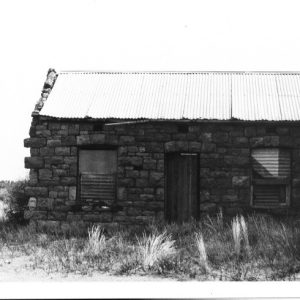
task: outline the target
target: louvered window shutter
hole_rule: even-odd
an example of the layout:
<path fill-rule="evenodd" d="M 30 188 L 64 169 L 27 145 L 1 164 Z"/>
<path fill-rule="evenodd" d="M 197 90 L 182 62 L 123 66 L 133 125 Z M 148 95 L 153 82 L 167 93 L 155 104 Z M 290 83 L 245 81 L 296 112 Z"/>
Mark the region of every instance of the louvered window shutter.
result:
<path fill-rule="evenodd" d="M 79 163 L 80 185 L 80 196 L 82 201 L 93 202 L 100 202 L 104 203 L 108 205 L 112 203 L 115 199 L 116 191 L 116 179 L 117 159 L 117 155 L 116 151 L 112 150 L 80 150 L 79 155 Z"/>
<path fill-rule="evenodd" d="M 276 149 L 256 149 L 252 151 L 252 205 L 260 207 L 275 207 L 289 204 L 290 192 L 290 174 L 291 170 L 290 167 L 291 163 L 289 151 L 284 149 Z"/>

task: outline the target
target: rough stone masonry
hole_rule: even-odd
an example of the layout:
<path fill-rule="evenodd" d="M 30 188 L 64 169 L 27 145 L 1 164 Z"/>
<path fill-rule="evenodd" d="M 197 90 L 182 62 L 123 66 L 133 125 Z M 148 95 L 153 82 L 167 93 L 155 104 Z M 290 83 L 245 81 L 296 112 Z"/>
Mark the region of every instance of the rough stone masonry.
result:
<path fill-rule="evenodd" d="M 31 156 L 25 158 L 25 167 L 30 169 L 30 181 L 25 193 L 36 200 L 36 207 L 26 213 L 34 221 L 77 222 L 86 222 L 143 223 L 154 217 L 161 219 L 164 215 L 165 188 L 164 165 L 165 154 L 178 151 L 199 153 L 200 186 L 200 213 L 215 212 L 218 207 L 222 207 L 227 214 L 250 209 L 250 183 L 251 179 L 250 150 L 259 147 L 288 147 L 291 151 L 291 170 L 292 178 L 291 207 L 289 211 L 296 212 L 300 203 L 300 131 L 298 125 L 253 124 L 241 123 L 234 124 L 218 123 L 187 123 L 187 133 L 179 133 L 177 124 L 168 122 L 155 122 L 114 126 L 104 126 L 102 131 L 95 131 L 96 120 L 59 120 L 38 115 L 33 117 L 29 138 L 24 141 L 25 147 L 29 147 Z M 95 203 L 82 203 L 77 195 L 78 179 L 78 148 L 87 145 L 107 146 L 116 147 L 118 155 L 117 164 L 117 197 L 115 203 L 111 203 L 110 211 Z"/>

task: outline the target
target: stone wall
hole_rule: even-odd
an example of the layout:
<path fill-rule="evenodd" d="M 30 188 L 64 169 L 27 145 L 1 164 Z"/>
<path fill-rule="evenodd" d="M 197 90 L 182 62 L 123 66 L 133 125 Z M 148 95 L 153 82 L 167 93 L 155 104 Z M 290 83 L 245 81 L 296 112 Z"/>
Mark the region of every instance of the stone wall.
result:
<path fill-rule="evenodd" d="M 33 220 L 60 222 L 64 223 L 68 222 L 135 223 L 142 223 L 154 217 L 161 219 L 164 215 L 164 202 L 165 198 L 164 183 L 164 161 L 165 153 L 178 151 L 189 152 L 198 152 L 200 156 L 200 213 L 213 212 L 220 206 L 228 213 L 250 209 L 250 154 L 253 147 L 290 147 L 292 156 L 292 182 L 291 205 L 295 213 L 300 205 L 300 135 L 299 124 L 292 123 L 283 125 L 272 123 L 210 123 L 187 123 L 183 126 L 170 122 L 160 122 L 142 123 L 103 127 L 95 121 L 88 120 L 74 121 L 57 120 L 41 116 L 34 116 L 30 130 L 30 138 L 24 140 L 25 147 L 30 147 L 31 156 L 25 158 L 25 167 L 30 169 L 30 180 L 26 193 L 35 207 L 26 213 Z M 108 210 L 94 204 L 89 206 L 78 199 L 77 188 L 78 148 L 91 145 L 116 147 L 118 154 L 118 182 L 116 203 Z"/>

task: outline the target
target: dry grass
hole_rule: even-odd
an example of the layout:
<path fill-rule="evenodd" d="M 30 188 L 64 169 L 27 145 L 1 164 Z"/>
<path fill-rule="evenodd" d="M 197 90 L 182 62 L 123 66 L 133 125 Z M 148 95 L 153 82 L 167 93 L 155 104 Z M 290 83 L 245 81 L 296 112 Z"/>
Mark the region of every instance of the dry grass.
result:
<path fill-rule="evenodd" d="M 144 270 L 148 270 L 152 268 L 157 264 L 161 263 L 176 253 L 174 246 L 175 241 L 173 241 L 170 234 L 169 236 L 165 230 L 163 233 L 159 234 L 155 232 L 147 236 L 144 233 L 142 239 L 138 239 L 139 251 L 140 251 L 141 259 Z"/>
<path fill-rule="evenodd" d="M 175 224 L 150 224 L 141 230 L 117 228 L 105 231 L 105 236 L 102 228 L 98 226 L 93 226 L 83 235 L 74 230 L 70 232 L 48 232 L 44 230 L 40 231 L 30 227 L 19 227 L 3 224 L 0 228 L 0 249 L 2 257 L 6 256 L 10 259 L 22 256 L 30 257 L 31 261 L 30 268 L 41 268 L 50 273 L 56 272 L 88 274 L 96 271 L 122 275 L 143 274 L 154 274 L 173 277 L 180 279 L 217 280 L 277 280 L 288 279 L 293 280 L 300 269 L 300 222 L 296 219 L 275 219 L 269 216 L 237 216 L 232 219 L 224 217 L 221 212 L 215 217 L 203 217 L 199 223 L 195 221 L 181 225 Z"/>

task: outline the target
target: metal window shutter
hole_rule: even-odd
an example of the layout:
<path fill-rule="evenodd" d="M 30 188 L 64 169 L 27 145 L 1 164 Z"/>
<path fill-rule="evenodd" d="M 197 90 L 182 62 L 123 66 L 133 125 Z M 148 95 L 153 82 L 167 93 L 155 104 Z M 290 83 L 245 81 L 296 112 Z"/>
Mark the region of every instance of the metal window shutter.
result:
<path fill-rule="evenodd" d="M 258 206 L 267 207 L 271 207 L 278 206 L 278 205 L 286 203 L 286 186 L 284 185 L 261 185 L 255 184 L 253 187 L 253 200 L 254 205 Z"/>
<path fill-rule="evenodd" d="M 287 203 L 287 197 L 289 186 L 283 181 L 290 177 L 290 164 L 291 164 L 289 151 L 280 149 L 255 149 L 252 153 L 253 182 L 253 203 L 255 206 L 268 207 L 275 207 Z M 280 179 L 284 179 L 279 183 Z"/>
<path fill-rule="evenodd" d="M 290 155 L 289 151 L 280 149 L 257 149 L 252 151 L 252 164 L 255 177 L 266 178 L 290 177 Z"/>
<path fill-rule="evenodd" d="M 86 150 L 84 149 L 79 151 L 79 162 L 80 184 L 80 197 L 82 201 L 87 201 L 96 202 L 103 201 L 109 204 L 115 200 L 116 192 L 116 182 L 117 160 L 117 152 L 114 150 L 102 150 L 98 149 L 92 150 Z"/>
<path fill-rule="evenodd" d="M 116 175 L 112 174 L 81 174 L 81 188 L 80 190 L 81 200 L 86 201 L 106 201 L 110 202 L 115 200 Z"/>

